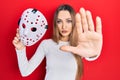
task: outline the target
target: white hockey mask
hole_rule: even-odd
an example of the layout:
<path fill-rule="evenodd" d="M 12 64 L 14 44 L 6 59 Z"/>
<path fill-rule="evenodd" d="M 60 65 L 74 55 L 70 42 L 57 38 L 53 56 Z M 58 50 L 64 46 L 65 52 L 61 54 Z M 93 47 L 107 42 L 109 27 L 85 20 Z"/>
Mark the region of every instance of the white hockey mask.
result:
<path fill-rule="evenodd" d="M 20 20 L 19 21 L 19 28 L 20 38 L 24 45 L 29 46 L 34 45 L 36 43 L 42 38 L 46 31 L 48 27 L 48 24 L 46 19 L 42 13 L 36 9 L 30 8 L 28 9 L 27 9 L 23 12 Z"/>

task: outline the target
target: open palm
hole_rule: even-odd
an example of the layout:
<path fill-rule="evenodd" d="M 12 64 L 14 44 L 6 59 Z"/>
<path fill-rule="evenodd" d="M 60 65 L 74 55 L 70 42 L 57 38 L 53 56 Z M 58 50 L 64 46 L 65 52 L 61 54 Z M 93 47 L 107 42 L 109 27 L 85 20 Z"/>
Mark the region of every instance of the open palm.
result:
<path fill-rule="evenodd" d="M 102 28 L 101 19 L 98 17 L 96 17 L 96 27 L 94 27 L 94 22 L 93 24 L 92 16 L 90 12 L 91 11 L 85 11 L 85 9 L 83 8 L 81 8 L 79 13 L 76 14 L 76 26 L 78 37 L 78 45 L 76 47 L 70 46 L 64 46 L 60 48 L 64 51 L 66 51 L 71 52 L 79 55 L 83 57 L 93 57 L 99 55 L 101 51 L 102 47 L 102 31 L 101 26 Z"/>

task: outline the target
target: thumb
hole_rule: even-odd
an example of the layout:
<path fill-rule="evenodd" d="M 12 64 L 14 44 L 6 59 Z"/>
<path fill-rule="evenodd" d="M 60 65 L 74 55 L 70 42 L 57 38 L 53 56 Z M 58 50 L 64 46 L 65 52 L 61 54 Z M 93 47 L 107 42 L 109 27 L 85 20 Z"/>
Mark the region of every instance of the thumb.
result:
<path fill-rule="evenodd" d="M 76 47 L 70 46 L 62 46 L 61 45 L 60 50 L 68 52 L 76 53 Z"/>

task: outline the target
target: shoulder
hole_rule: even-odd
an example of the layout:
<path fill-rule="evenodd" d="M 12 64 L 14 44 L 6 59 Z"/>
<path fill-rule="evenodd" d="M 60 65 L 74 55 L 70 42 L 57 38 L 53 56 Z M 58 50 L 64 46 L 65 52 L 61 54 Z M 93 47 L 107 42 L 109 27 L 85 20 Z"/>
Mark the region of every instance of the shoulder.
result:
<path fill-rule="evenodd" d="M 46 39 L 42 41 L 41 44 L 43 44 L 47 46 L 48 45 L 52 45 L 57 43 L 55 42 L 51 39 Z"/>
<path fill-rule="evenodd" d="M 41 42 L 44 43 L 56 43 L 51 39 L 45 39 Z"/>
<path fill-rule="evenodd" d="M 48 52 L 49 50 L 57 45 L 58 44 L 51 39 L 45 39 L 43 40 L 42 41 L 39 46 L 38 48 L 42 48 L 43 50 Z"/>

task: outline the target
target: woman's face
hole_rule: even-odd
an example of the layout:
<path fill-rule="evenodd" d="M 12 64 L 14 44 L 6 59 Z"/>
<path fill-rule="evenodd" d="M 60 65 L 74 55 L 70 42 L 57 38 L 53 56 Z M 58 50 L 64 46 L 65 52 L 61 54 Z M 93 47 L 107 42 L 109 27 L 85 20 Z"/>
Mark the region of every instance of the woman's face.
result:
<path fill-rule="evenodd" d="M 59 32 L 62 37 L 60 38 L 64 38 L 68 39 L 70 34 L 72 31 L 72 19 L 70 14 L 69 11 L 65 10 L 63 10 L 59 12 L 58 15 L 57 21 L 56 21 Z"/>

